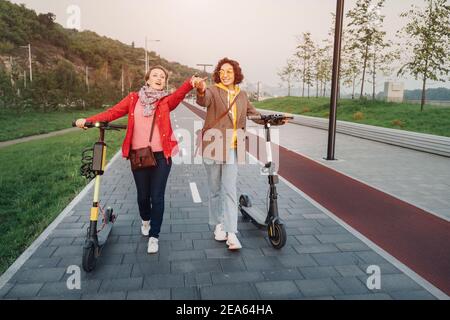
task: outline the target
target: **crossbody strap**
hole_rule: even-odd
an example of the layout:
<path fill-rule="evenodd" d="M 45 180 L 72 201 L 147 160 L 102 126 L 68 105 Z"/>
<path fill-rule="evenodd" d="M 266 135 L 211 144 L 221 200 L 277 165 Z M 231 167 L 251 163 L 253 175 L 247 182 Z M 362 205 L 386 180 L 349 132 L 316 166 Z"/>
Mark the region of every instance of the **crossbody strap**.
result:
<path fill-rule="evenodd" d="M 154 130 L 155 123 L 156 117 L 156 108 L 153 114 L 153 117 L 151 130 L 149 142 L 151 143 Z"/>
<path fill-rule="evenodd" d="M 225 112 L 220 115 L 209 127 L 206 127 L 203 129 L 203 133 L 204 132 L 210 129 L 216 125 L 223 117 L 225 117 L 232 108 L 233 105 L 236 101 L 240 93 L 239 93 L 232 101 Z"/>

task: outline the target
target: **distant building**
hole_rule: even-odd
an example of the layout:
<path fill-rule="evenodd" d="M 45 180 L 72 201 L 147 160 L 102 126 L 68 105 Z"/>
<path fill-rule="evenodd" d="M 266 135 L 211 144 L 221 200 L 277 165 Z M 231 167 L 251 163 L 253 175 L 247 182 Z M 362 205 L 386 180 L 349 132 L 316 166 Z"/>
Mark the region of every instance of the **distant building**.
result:
<path fill-rule="evenodd" d="M 384 95 L 386 102 L 395 102 L 399 103 L 403 102 L 404 98 L 404 83 L 385 82 L 385 86 Z"/>

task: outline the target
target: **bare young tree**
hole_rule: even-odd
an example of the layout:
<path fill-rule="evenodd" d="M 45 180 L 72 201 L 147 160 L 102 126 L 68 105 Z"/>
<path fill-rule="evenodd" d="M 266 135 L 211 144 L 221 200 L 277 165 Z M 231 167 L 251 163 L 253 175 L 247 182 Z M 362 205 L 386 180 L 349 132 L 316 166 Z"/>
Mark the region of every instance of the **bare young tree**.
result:
<path fill-rule="evenodd" d="M 296 77 L 296 72 L 295 63 L 292 59 L 288 59 L 285 66 L 282 69 L 278 74 L 282 82 L 286 82 L 288 90 L 288 96 L 291 96 L 291 90 L 292 84 L 294 81 Z"/>

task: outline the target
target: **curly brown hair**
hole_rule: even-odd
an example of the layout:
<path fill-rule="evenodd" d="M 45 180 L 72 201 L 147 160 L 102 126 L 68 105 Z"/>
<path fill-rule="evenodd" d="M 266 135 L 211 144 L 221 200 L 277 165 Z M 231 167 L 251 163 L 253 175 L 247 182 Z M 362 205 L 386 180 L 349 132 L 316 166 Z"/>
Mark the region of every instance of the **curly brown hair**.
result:
<path fill-rule="evenodd" d="M 221 82 L 220 77 L 220 70 L 223 65 L 227 63 L 230 64 L 233 68 L 235 79 L 234 84 L 239 84 L 243 81 L 244 77 L 240 66 L 238 62 L 225 57 L 219 61 L 214 71 L 213 75 L 213 79 L 215 83 L 219 83 Z"/>

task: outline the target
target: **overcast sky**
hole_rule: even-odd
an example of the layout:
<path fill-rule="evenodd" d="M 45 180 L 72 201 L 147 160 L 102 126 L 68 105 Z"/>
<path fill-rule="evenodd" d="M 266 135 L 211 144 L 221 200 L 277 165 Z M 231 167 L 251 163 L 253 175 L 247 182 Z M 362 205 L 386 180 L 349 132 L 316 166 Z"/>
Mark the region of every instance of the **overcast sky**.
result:
<path fill-rule="evenodd" d="M 163 57 L 193 67 L 198 63 L 207 63 L 214 64 L 221 58 L 225 56 L 238 60 L 241 64 L 247 81 L 253 83 L 259 81 L 272 86 L 278 86 L 280 82 L 277 73 L 284 65 L 287 59 L 294 53 L 298 35 L 310 31 L 317 42 L 325 39 L 331 24 L 331 14 L 336 8 L 336 0 L 108 0 L 14 0 L 15 3 L 22 3 L 40 13 L 52 12 L 56 14 L 56 21 L 66 27 L 70 14 L 66 12 L 71 4 L 80 7 L 81 30 L 91 30 L 103 35 L 130 44 L 134 40 L 136 47 L 143 47 L 145 36 L 151 39 L 160 39 L 162 42 L 149 42 L 149 50 L 155 51 Z M 422 5 L 424 0 L 387 0 L 383 13 L 386 17 L 384 26 L 389 38 L 393 38 L 396 31 L 405 23 L 398 15 L 413 4 Z M 411 79 L 404 79 L 407 89 L 420 88 L 420 83 Z M 356 0 L 346 0 L 346 11 L 353 7 Z M 448 83 L 430 83 L 429 87 L 450 86 Z M 377 91 L 383 90 L 383 79 L 379 78 Z"/>

